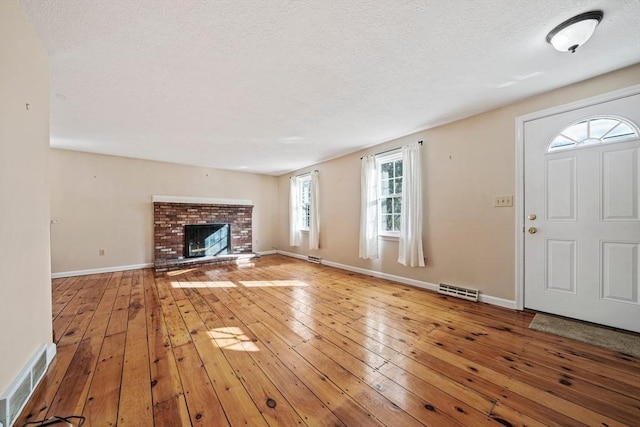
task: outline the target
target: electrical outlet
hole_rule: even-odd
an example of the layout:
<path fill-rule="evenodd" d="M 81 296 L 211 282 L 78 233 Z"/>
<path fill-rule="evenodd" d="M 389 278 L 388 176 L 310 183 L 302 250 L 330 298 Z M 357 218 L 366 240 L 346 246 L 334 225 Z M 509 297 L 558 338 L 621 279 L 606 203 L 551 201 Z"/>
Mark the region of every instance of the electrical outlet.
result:
<path fill-rule="evenodd" d="M 105 249 L 99 249 L 99 254 L 100 256 L 104 256 L 105 254 Z"/>
<path fill-rule="evenodd" d="M 494 202 L 493 206 L 496 207 L 512 207 L 513 205 L 513 196 L 509 195 L 504 195 L 502 196 L 494 196 Z"/>

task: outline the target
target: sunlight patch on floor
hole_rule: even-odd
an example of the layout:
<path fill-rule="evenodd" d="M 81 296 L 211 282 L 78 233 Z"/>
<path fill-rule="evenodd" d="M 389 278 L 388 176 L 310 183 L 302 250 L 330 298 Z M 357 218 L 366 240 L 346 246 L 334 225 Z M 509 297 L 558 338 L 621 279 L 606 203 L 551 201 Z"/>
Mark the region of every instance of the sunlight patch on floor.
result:
<path fill-rule="evenodd" d="M 187 274 L 196 270 L 196 268 L 193 268 L 189 269 L 183 269 L 165 272 L 166 276 L 171 277 L 180 275 Z"/>
<path fill-rule="evenodd" d="M 223 327 L 210 330 L 208 333 L 211 338 L 214 345 L 219 348 L 225 350 L 252 352 L 259 352 L 260 350 L 253 340 L 248 337 L 242 330 L 241 328 L 235 327 Z"/>
<path fill-rule="evenodd" d="M 246 287 L 305 287 L 310 286 L 306 283 L 298 280 L 275 280 L 271 281 L 239 281 L 240 284 Z"/>
<path fill-rule="evenodd" d="M 230 281 L 202 281 L 184 282 L 172 281 L 171 283 L 172 287 L 177 288 L 234 288 L 238 286 Z"/>
<path fill-rule="evenodd" d="M 251 268 L 255 267 L 255 263 L 251 261 L 255 258 L 254 257 L 253 255 L 241 255 L 236 259 L 235 263 L 237 267 L 242 269 L 245 268 Z"/>
<path fill-rule="evenodd" d="M 236 283 L 229 281 L 174 281 L 170 282 L 173 288 L 229 288 L 246 287 L 250 288 L 255 287 L 305 287 L 310 286 L 306 283 L 298 280 L 274 280 L 272 281 L 240 281 Z"/>
<path fill-rule="evenodd" d="M 239 269 L 246 269 L 255 267 L 255 263 L 247 261 L 242 261 L 238 260 L 237 262 L 236 260 L 236 264 Z"/>

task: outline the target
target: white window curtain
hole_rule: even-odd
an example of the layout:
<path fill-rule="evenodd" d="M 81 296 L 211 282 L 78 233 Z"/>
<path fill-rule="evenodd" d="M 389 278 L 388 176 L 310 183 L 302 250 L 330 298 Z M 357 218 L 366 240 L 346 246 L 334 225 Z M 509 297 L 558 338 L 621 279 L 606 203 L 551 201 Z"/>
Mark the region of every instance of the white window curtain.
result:
<path fill-rule="evenodd" d="M 425 267 L 422 242 L 422 227 L 423 223 L 422 210 L 422 185 L 420 148 L 419 143 L 415 143 L 402 147 L 403 165 L 403 186 L 401 222 L 399 241 L 399 251 L 398 262 L 405 266 L 414 267 Z"/>
<path fill-rule="evenodd" d="M 314 250 L 319 249 L 320 222 L 319 195 L 319 172 L 316 170 L 311 173 L 311 186 L 310 209 L 309 239 L 309 249 Z"/>
<path fill-rule="evenodd" d="M 290 178 L 289 217 L 290 246 L 300 246 L 301 236 L 299 216 L 300 212 L 299 189 L 299 182 L 296 176 L 295 177 Z"/>
<path fill-rule="evenodd" d="M 361 163 L 361 197 L 360 230 L 359 253 L 360 258 L 369 259 L 374 259 L 378 258 L 378 197 L 377 191 L 378 181 L 376 166 L 375 156 L 372 155 L 363 157 Z"/>

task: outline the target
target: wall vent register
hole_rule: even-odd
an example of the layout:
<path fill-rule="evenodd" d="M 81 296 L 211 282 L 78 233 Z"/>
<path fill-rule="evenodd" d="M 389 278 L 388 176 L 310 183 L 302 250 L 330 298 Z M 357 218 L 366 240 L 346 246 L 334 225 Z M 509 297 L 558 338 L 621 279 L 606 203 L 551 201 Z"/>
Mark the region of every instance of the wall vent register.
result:
<path fill-rule="evenodd" d="M 440 283 L 438 289 L 438 293 L 477 302 L 479 297 L 479 291 L 474 289 L 465 288 L 448 284 Z"/>

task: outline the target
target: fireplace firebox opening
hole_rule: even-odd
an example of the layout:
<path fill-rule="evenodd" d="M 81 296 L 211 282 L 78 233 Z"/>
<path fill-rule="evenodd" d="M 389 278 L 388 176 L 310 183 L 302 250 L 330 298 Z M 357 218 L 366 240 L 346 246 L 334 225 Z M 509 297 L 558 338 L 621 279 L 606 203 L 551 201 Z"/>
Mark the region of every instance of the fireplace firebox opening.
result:
<path fill-rule="evenodd" d="M 231 253 L 231 239 L 230 224 L 226 223 L 213 223 L 209 224 L 203 224 L 185 225 L 184 236 L 185 234 L 185 257 L 190 258 L 221 255 Z"/>

